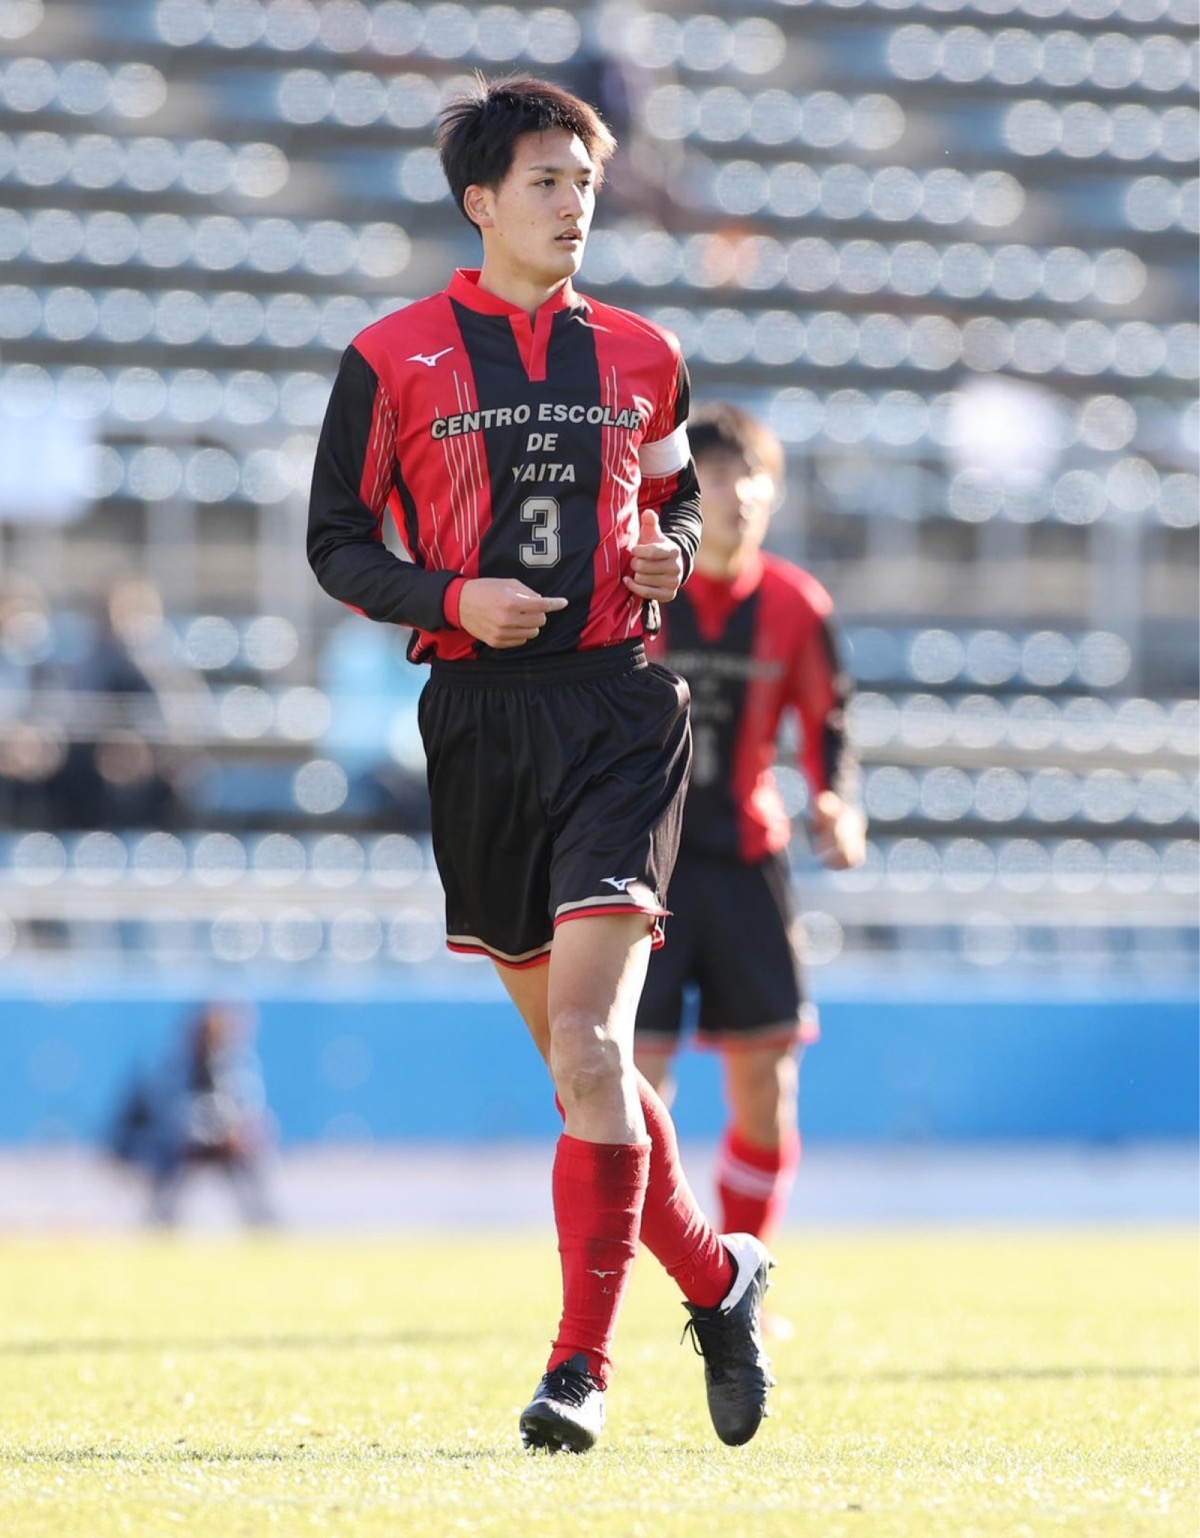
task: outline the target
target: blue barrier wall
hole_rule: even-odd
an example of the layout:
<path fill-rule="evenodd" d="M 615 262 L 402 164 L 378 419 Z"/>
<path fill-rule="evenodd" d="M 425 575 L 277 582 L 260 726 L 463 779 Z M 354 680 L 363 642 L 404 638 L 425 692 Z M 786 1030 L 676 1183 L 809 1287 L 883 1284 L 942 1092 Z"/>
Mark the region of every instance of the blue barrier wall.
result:
<path fill-rule="evenodd" d="M 1199 1132 L 1197 1003 L 1192 997 L 920 997 L 892 1000 L 852 996 L 822 1003 L 823 1040 L 806 1055 L 803 1071 L 803 1125 L 807 1138 L 866 1142 L 902 1139 L 1180 1139 Z M 542 1067 L 508 1004 L 493 997 L 344 997 L 258 997 L 259 1047 L 269 1098 L 285 1144 L 331 1137 L 481 1141 L 549 1136 L 558 1128 Z M 130 1075 L 158 1061 L 196 1000 L 183 993 L 43 1000 L 0 994 L 0 1143 L 101 1138 Z M 709 1054 L 690 1052 L 681 1059 L 675 1117 L 683 1137 L 712 1138 L 722 1122 L 718 1062 Z"/>

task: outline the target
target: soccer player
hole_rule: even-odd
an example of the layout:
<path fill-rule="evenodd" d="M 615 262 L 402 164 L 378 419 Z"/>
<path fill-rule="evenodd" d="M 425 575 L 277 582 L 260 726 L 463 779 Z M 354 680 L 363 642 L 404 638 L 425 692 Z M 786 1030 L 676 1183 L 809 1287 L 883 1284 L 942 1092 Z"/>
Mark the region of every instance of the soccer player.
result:
<path fill-rule="evenodd" d="M 310 509 L 308 556 L 324 589 L 377 622 L 413 626 L 409 658 L 432 668 L 418 708 L 431 796 L 431 836 L 445 891 L 448 947 L 489 957 L 549 1068 L 565 1127 L 553 1157 L 552 1192 L 563 1278 L 563 1311 L 544 1375 L 519 1424 L 526 1447 L 585 1451 L 601 1432 L 616 1318 L 640 1237 L 681 1287 L 694 1342 L 704 1357 L 709 1413 L 723 1442 L 742 1444 L 757 1432 L 771 1381 L 759 1330 L 770 1255 L 753 1235 L 717 1236 L 684 1180 L 669 1113 L 633 1065 L 634 1017 L 650 951 L 660 940 L 690 758 L 687 691 L 671 673 L 646 661 L 643 638 L 690 572 L 700 532 L 698 492 L 685 429 L 690 387 L 676 338 L 642 318 L 582 297 L 573 289 L 613 137 L 592 107 L 548 82 L 519 77 L 487 83 L 447 106 L 439 122 L 438 151 L 453 196 L 482 239 L 481 269 L 456 271 L 447 288 L 367 327 L 344 353 L 318 446 Z M 411 560 L 393 557 L 380 536 L 389 511 Z"/>
<path fill-rule="evenodd" d="M 719 1149 L 716 1174 L 722 1225 L 769 1241 L 783 1213 L 799 1162 L 798 1083 L 802 1046 L 817 1037 L 816 1009 L 805 997 L 794 931 L 785 849 L 792 831 L 771 771 L 784 717 L 801 727 L 798 757 L 810 789 L 809 831 L 815 852 L 836 869 L 856 866 L 864 859 L 866 822 L 857 802 L 858 766 L 846 738 L 845 717 L 851 686 L 838 657 L 832 598 L 810 574 L 759 548 L 784 485 L 784 456 L 779 440 L 766 425 L 735 405 L 721 403 L 693 413 L 688 434 L 705 507 L 694 574 L 650 647 L 685 679 L 691 689 L 694 760 L 671 896 L 670 942 L 653 956 L 637 1016 L 636 1062 L 669 1103 L 672 1059 L 679 1046 L 684 989 L 699 991 L 698 1042 L 720 1052 L 729 1120 Z"/>

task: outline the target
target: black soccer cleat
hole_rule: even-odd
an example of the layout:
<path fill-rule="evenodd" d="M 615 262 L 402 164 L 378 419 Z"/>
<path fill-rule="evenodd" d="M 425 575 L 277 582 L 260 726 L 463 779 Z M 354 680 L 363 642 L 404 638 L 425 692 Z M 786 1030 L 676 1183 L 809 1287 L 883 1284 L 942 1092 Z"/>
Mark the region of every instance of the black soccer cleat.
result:
<path fill-rule="evenodd" d="M 725 1445 L 740 1446 L 752 1440 L 767 1412 L 767 1395 L 774 1382 L 763 1346 L 761 1325 L 764 1295 L 768 1286 L 768 1271 L 775 1263 L 760 1240 L 749 1234 L 721 1235 L 721 1242 L 736 1266 L 735 1282 L 724 1300 L 717 1307 L 705 1308 L 684 1302 L 690 1317 L 683 1334 L 691 1333 L 694 1347 L 704 1360 L 708 1409 L 717 1435 Z"/>
<path fill-rule="evenodd" d="M 587 1369 L 587 1358 L 582 1354 L 577 1354 L 543 1375 L 533 1399 L 521 1415 L 519 1425 L 522 1444 L 526 1449 L 544 1449 L 553 1453 L 564 1451 L 579 1453 L 587 1451 L 594 1445 L 603 1429 L 605 1418 L 604 1390 Z"/>

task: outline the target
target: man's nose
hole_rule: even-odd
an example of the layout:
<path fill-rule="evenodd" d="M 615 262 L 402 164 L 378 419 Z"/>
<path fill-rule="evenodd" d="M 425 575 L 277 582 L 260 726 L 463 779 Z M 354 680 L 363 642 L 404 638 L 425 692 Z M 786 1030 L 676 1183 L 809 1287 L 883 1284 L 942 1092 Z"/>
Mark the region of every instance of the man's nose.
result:
<path fill-rule="evenodd" d="M 574 217 L 580 214 L 587 205 L 588 194 L 586 189 L 571 184 L 565 190 L 565 194 L 561 202 L 561 208 L 564 213 Z"/>

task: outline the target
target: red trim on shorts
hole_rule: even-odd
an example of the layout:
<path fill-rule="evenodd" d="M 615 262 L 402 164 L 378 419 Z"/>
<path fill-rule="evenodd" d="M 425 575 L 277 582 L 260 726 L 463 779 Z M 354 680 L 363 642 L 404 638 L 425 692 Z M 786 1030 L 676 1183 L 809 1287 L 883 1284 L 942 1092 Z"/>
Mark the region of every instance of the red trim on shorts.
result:
<path fill-rule="evenodd" d="M 696 1032 L 695 1043 L 697 1047 L 710 1050 L 746 1051 L 768 1046 L 810 1046 L 821 1040 L 819 1019 L 815 1009 L 808 1005 L 803 1015 L 796 1020 L 793 1027 L 786 1031 L 775 1030 L 773 1026 L 765 1027 L 757 1031 L 741 1031 L 717 1034 Z"/>
<path fill-rule="evenodd" d="M 511 959 L 503 953 L 492 949 L 481 942 L 454 941 L 447 939 L 445 948 L 456 954 L 483 956 L 499 963 L 510 969 L 521 970 L 548 964 L 550 957 L 550 944 L 535 954 L 519 959 Z"/>
<path fill-rule="evenodd" d="M 669 910 L 659 908 L 649 909 L 632 904 L 598 907 L 585 907 L 559 914 L 554 918 L 554 927 L 572 920 L 598 916 L 640 914 L 646 917 L 651 923 L 652 949 L 659 949 L 666 939 L 662 919 L 669 916 Z"/>

